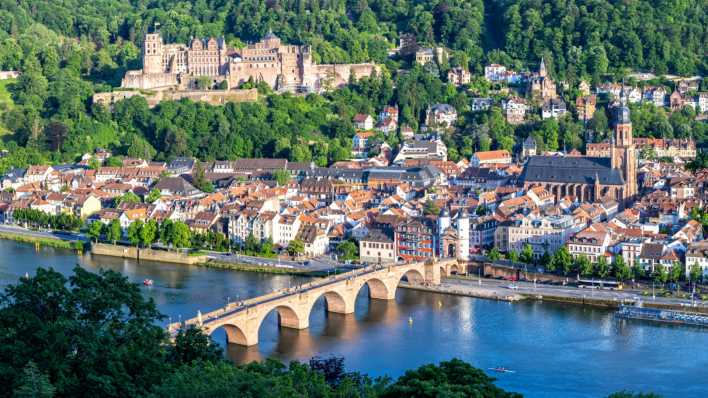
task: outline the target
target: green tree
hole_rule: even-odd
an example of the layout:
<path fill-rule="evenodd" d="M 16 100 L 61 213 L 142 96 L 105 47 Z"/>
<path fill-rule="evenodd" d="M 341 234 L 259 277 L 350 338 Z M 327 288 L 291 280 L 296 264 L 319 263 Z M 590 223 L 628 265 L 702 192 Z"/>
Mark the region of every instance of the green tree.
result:
<path fill-rule="evenodd" d="M 605 279 L 609 276 L 610 272 L 610 268 L 606 258 L 604 257 L 606 256 L 601 255 L 598 259 L 596 266 L 597 274 L 601 279 Z"/>
<path fill-rule="evenodd" d="M 18 398 L 50 398 L 54 396 L 56 390 L 52 384 L 51 384 L 47 375 L 40 372 L 36 364 L 30 360 L 24 368 L 20 379 L 18 382 L 18 387 L 14 390 L 13 397 Z"/>
<path fill-rule="evenodd" d="M 274 180 L 277 182 L 278 186 L 284 186 L 288 184 L 290 180 L 291 176 L 289 172 L 288 171 L 283 169 L 284 170 L 275 170 L 272 175 Z"/>
<path fill-rule="evenodd" d="M 695 264 L 691 265 L 689 275 L 690 281 L 695 282 L 699 281 L 702 277 L 702 271 L 698 264 L 694 263 Z"/>
<path fill-rule="evenodd" d="M 632 272 L 629 266 L 625 262 L 623 257 L 621 254 L 614 257 L 613 262 L 612 268 L 615 276 L 618 280 L 623 281 L 627 280 L 631 278 Z"/>
<path fill-rule="evenodd" d="M 115 219 L 108 224 L 107 229 L 105 233 L 106 239 L 114 244 L 122 238 L 122 231 L 121 226 L 119 220 Z"/>
<path fill-rule="evenodd" d="M 140 197 L 134 193 L 129 191 L 130 192 L 127 192 L 121 196 L 115 198 L 114 201 L 114 206 L 117 208 L 119 204 L 124 203 L 140 203 L 141 201 Z"/>
<path fill-rule="evenodd" d="M 645 272 L 643 268 L 637 263 L 639 262 L 635 262 L 634 266 L 632 266 L 632 274 L 634 279 L 641 279 L 645 277 Z"/>
<path fill-rule="evenodd" d="M 498 261 L 501 257 L 501 255 L 497 247 L 493 247 L 489 252 L 487 255 L 487 257 L 491 262 Z"/>
<path fill-rule="evenodd" d="M 39 268 L 33 277 L 20 279 L 17 284 L 8 286 L 0 299 L 0 361 L 3 365 L 0 375 L 0 394 L 7 397 L 15 387 L 22 392 L 34 389 L 45 393 L 49 391 L 48 385 L 42 382 L 43 377 L 30 377 L 30 381 L 23 377 L 30 361 L 36 363 L 40 374 L 47 375 L 58 396 L 92 396 L 111 397 L 144 396 L 164 379 L 169 368 L 166 364 L 165 347 L 167 336 L 159 322 L 163 319 L 152 300 L 144 298 L 138 286 L 129 282 L 126 278 L 112 271 L 89 272 L 77 266 L 68 279 L 56 271 Z"/>
<path fill-rule="evenodd" d="M 681 280 L 683 275 L 684 275 L 684 269 L 682 264 L 678 261 L 674 261 L 669 272 L 668 278 L 671 282 L 676 283 L 677 283 Z"/>
<path fill-rule="evenodd" d="M 200 76 L 195 79 L 195 85 L 198 90 L 207 90 L 211 88 L 212 84 L 212 79 L 208 76 Z"/>
<path fill-rule="evenodd" d="M 223 350 L 199 329 L 193 326 L 189 326 L 188 328 L 179 330 L 175 336 L 174 340 L 174 344 L 168 347 L 168 361 L 177 366 L 186 364 L 211 362 L 216 363 L 223 360 Z"/>
<path fill-rule="evenodd" d="M 507 259 L 513 262 L 518 262 L 519 260 L 519 254 L 517 251 L 511 250 L 506 255 Z"/>
<path fill-rule="evenodd" d="M 568 251 L 567 247 L 563 246 L 555 252 L 552 258 L 549 269 L 551 271 L 560 270 L 565 276 L 569 273 L 572 267 L 573 261 L 572 257 Z"/>
<path fill-rule="evenodd" d="M 584 276 L 592 276 L 594 273 L 594 267 L 592 263 L 586 256 L 581 254 L 577 257 L 575 261 L 575 265 L 576 271 L 580 274 Z"/>
<path fill-rule="evenodd" d="M 155 188 L 153 188 L 148 194 L 145 198 L 145 202 L 148 203 L 152 203 L 159 199 L 161 196 L 161 191 Z"/>
<path fill-rule="evenodd" d="M 662 266 L 660 265 L 656 267 L 656 268 L 653 275 L 654 279 L 655 282 L 663 286 L 668 280 L 669 276 L 667 270 Z"/>
<path fill-rule="evenodd" d="M 141 220 L 134 220 L 129 226 L 127 230 L 127 237 L 131 245 L 135 246 L 139 246 L 141 241 L 140 236 L 140 232 L 144 225 Z"/>
<path fill-rule="evenodd" d="M 213 184 L 206 178 L 204 169 L 201 162 L 196 161 L 194 169 L 192 176 L 193 176 L 193 185 L 198 189 L 204 192 L 210 193 L 214 191 Z"/>
<path fill-rule="evenodd" d="M 300 255 L 304 253 L 304 243 L 299 239 L 293 239 L 289 244 L 287 250 L 290 255 L 295 257 Z"/>
<path fill-rule="evenodd" d="M 154 243 L 157 238 L 158 230 L 158 225 L 156 221 L 151 219 L 149 220 L 141 226 L 138 233 L 139 237 L 140 243 L 143 247 L 149 247 Z"/>
<path fill-rule="evenodd" d="M 525 263 L 530 264 L 534 262 L 533 254 L 533 250 L 530 244 L 526 243 L 522 248 L 522 250 L 520 256 L 520 261 Z"/>
<path fill-rule="evenodd" d="M 91 223 L 89 227 L 88 234 L 91 239 L 95 242 L 96 242 L 100 239 L 103 228 L 103 224 L 98 221 L 94 221 L 96 222 Z"/>
<path fill-rule="evenodd" d="M 439 366 L 431 365 L 425 365 L 415 370 L 409 370 L 394 383 L 385 389 L 380 396 L 384 398 L 407 397 L 456 397 L 521 398 L 520 394 L 506 392 L 493 384 L 494 379 L 486 375 L 484 371 L 477 369 L 458 359 L 453 359 L 449 361 L 441 362 Z"/>
<path fill-rule="evenodd" d="M 171 229 L 170 241 L 175 247 L 180 248 L 186 248 L 190 246 L 191 236 L 191 232 L 188 227 L 185 223 L 180 221 L 175 221 Z"/>
<path fill-rule="evenodd" d="M 359 250 L 357 243 L 351 240 L 347 240 L 337 245 L 337 251 L 340 260 L 349 261 L 357 260 L 359 256 L 358 254 Z"/>
<path fill-rule="evenodd" d="M 425 215 L 439 215 L 440 211 L 440 210 L 433 200 L 429 199 L 425 202 L 423 211 Z"/>

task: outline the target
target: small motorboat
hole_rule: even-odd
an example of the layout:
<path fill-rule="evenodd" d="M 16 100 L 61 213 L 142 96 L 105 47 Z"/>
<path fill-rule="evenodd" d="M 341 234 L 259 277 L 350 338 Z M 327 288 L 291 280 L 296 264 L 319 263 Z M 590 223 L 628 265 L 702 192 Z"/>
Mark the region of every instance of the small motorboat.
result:
<path fill-rule="evenodd" d="M 143 281 L 143 285 L 146 286 L 152 286 L 154 282 L 152 279 L 144 279 Z"/>
<path fill-rule="evenodd" d="M 498 366 L 498 367 L 489 368 L 489 369 L 498 373 L 515 373 L 515 371 L 502 366 Z"/>

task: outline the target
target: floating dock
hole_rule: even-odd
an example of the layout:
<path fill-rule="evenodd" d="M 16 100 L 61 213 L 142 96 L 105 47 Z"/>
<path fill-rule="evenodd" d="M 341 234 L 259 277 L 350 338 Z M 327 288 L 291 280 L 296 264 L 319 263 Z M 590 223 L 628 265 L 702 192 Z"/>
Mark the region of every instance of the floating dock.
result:
<path fill-rule="evenodd" d="M 708 327 L 708 316 L 703 314 L 685 312 L 681 311 L 660 309 L 621 305 L 616 313 L 617 318 L 643 320 L 666 323 L 697 326 Z"/>

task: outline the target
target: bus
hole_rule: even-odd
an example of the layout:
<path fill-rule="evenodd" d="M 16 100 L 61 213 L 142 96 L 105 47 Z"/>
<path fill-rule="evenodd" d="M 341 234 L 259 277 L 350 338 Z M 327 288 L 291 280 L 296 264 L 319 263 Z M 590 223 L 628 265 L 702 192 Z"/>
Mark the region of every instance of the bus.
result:
<path fill-rule="evenodd" d="M 577 279 L 577 286 L 580 288 L 601 289 L 604 290 L 623 290 L 623 285 L 621 281 L 609 280 L 597 280 Z"/>

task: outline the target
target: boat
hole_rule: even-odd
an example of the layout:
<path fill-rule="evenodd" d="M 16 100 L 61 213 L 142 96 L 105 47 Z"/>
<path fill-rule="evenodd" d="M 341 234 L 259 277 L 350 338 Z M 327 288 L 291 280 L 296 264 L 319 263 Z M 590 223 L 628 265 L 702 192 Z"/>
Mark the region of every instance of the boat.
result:
<path fill-rule="evenodd" d="M 143 281 L 143 285 L 146 286 L 152 286 L 154 282 L 152 279 L 144 279 Z"/>
<path fill-rule="evenodd" d="M 704 314 L 686 312 L 682 311 L 634 306 L 621 305 L 615 315 L 617 317 L 623 319 L 628 319 L 648 321 L 681 325 L 688 325 L 704 327 L 708 327 L 708 315 Z"/>
<path fill-rule="evenodd" d="M 515 371 L 513 370 L 511 370 L 502 366 L 497 366 L 499 367 L 487 368 L 490 370 L 494 371 L 498 373 L 515 373 Z"/>

